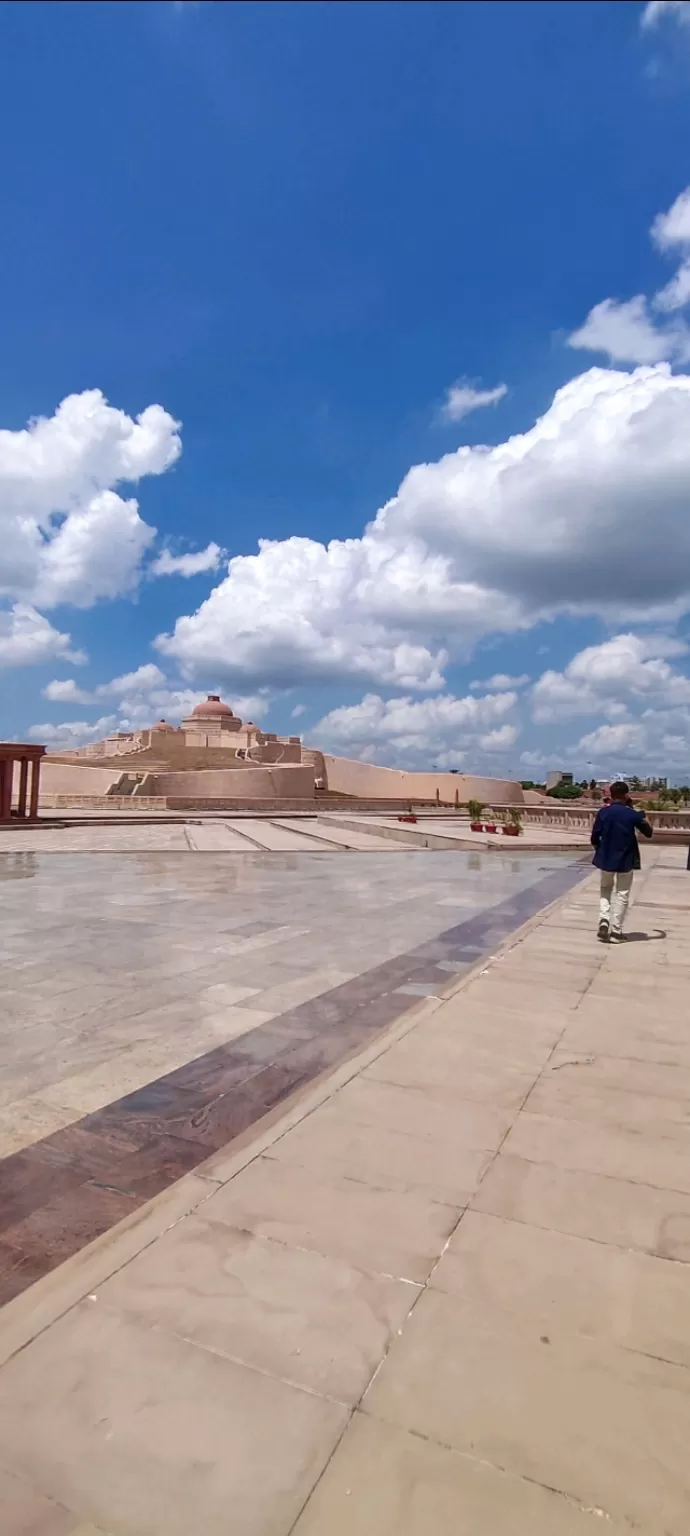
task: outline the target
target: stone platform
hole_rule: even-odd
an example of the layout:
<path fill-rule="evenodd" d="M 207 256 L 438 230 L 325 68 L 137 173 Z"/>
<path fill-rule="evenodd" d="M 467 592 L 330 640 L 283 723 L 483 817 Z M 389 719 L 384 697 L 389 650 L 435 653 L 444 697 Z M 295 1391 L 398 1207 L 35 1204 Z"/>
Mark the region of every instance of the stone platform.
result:
<path fill-rule="evenodd" d="M 4 1536 L 333 1536 L 579 1536 L 602 1531 L 684 1536 L 690 1526 L 690 1171 L 690 1097 L 687 1086 L 690 887 L 683 849 L 652 850 L 636 883 L 628 945 L 608 948 L 595 942 L 596 893 L 591 875 L 562 866 L 514 889 L 452 929 L 417 935 L 422 992 L 406 996 L 411 1010 L 361 1039 L 356 1050 L 269 1116 L 6 1305 L 0 1315 L 0 1523 Z M 472 946 L 488 953 L 473 969 L 428 986 L 443 964 L 468 964 Z M 158 899 L 163 909 L 169 893 L 160 873 Z M 448 862 L 429 854 L 415 869 Z M 563 879 L 569 890 L 544 910 Z M 31 909 L 54 909 L 44 892 Z M 91 1169 L 95 1189 L 111 1181 Z M 399 882 L 399 859 L 385 865 Z"/>

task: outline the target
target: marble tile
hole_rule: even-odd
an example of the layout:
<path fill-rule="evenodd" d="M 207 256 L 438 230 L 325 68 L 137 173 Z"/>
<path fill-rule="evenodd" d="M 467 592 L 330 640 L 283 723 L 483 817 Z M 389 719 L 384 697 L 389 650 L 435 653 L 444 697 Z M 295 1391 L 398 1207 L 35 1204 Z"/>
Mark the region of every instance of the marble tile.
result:
<path fill-rule="evenodd" d="M 355 1404 L 420 1292 L 410 1283 L 369 1275 L 340 1260 L 294 1248 L 196 1216 L 189 1218 L 121 1270 L 98 1291 L 99 1302 L 173 1331 L 177 1336 L 329 1397 Z"/>
<path fill-rule="evenodd" d="M 513 1118 L 510 1111 L 500 1110 L 467 1100 L 461 1101 L 453 1090 L 445 1087 L 424 1090 L 417 1085 L 403 1086 L 374 1078 L 364 1072 L 338 1092 L 333 1114 L 343 1118 L 346 1123 L 359 1123 L 397 1130 L 402 1126 L 414 1138 L 439 1137 L 453 1153 L 460 1149 L 490 1150 L 497 1151 Z"/>
<path fill-rule="evenodd" d="M 127 1536 L 188 1536 L 194 1531 L 209 1536 L 227 1536 L 229 1518 L 241 1536 L 267 1536 L 270 1531 L 289 1530 L 333 1450 L 348 1418 L 348 1408 L 187 1342 L 168 1331 L 85 1300 L 6 1364 L 0 1379 L 0 1458 L 58 1503 L 79 1511 L 83 1520 Z"/>
<path fill-rule="evenodd" d="M 274 1014 L 284 1013 L 303 1002 L 333 990 L 352 978 L 352 973 L 331 968 L 324 970 L 316 970 L 284 980 L 274 985 L 263 986 L 247 999 L 245 1005 L 247 1012 L 255 1009 L 268 1010 Z"/>
<path fill-rule="evenodd" d="M 655 1139 L 648 1135 L 642 1138 L 639 1133 L 589 1122 L 522 1112 L 504 1143 L 503 1153 L 538 1163 L 547 1163 L 566 1169 L 604 1175 L 639 1184 L 690 1194 L 690 1158 L 687 1145 L 670 1137 Z"/>
<path fill-rule="evenodd" d="M 579 1333 L 684 1366 L 690 1366 L 690 1315 L 687 1266 L 646 1254 L 469 1210 L 464 1216 L 430 1279 L 431 1287 L 465 1299 L 502 1308 L 517 1318 L 519 1327 L 537 1325 L 540 1335 L 563 1331 Z"/>
<path fill-rule="evenodd" d="M 76 1116 L 73 1109 L 53 1102 L 50 1097 L 45 1098 L 35 1095 L 9 1103 L 0 1113 L 0 1161 L 27 1146 L 70 1124 Z"/>
<path fill-rule="evenodd" d="M 430 1114 L 425 1136 L 417 1136 L 375 1124 L 352 1122 L 340 1108 L 338 1095 L 331 1105 L 323 1106 L 274 1144 L 266 1156 L 281 1163 L 296 1164 L 306 1169 L 318 1169 L 320 1177 L 332 1173 L 349 1176 L 375 1188 L 402 1191 L 417 1190 L 456 1207 L 467 1205 L 495 1153 L 459 1146 L 456 1140 L 449 1145 Z"/>
<path fill-rule="evenodd" d="M 75 1536 L 76 1524 L 75 1515 L 61 1505 L 47 1498 L 23 1478 L 0 1466 L 0 1519 L 4 1536 Z"/>
<path fill-rule="evenodd" d="M 204 1210 L 204 1218 L 343 1261 L 359 1269 L 417 1282 L 425 1280 L 458 1219 L 460 1209 L 439 1203 L 419 1191 L 402 1193 L 366 1185 L 341 1174 L 321 1178 L 315 1170 L 260 1157 L 209 1199 Z"/>
<path fill-rule="evenodd" d="M 474 1458 L 358 1413 L 353 1419 L 294 1530 L 294 1536 L 400 1536 L 506 1536 L 600 1536 L 602 1522 L 598 1511 L 584 1511 L 568 1498 Z M 623 1536 L 622 1526 L 606 1521 L 608 1536 Z"/>
<path fill-rule="evenodd" d="M 664 1258 L 690 1262 L 690 1194 L 652 1187 L 594 1173 L 566 1170 L 546 1164 L 538 1164 L 502 1153 L 490 1169 L 474 1202 L 474 1209 L 562 1232 L 590 1238 L 623 1248 L 632 1248 Z"/>
<path fill-rule="evenodd" d="M 684 1536 L 690 1517 L 690 1488 L 687 1477 L 687 1445 L 690 1434 L 690 1403 L 686 1369 L 570 1332 L 543 1334 L 539 1320 L 526 1318 L 520 1329 L 511 1314 L 484 1301 L 468 1301 L 428 1289 L 414 1309 L 402 1337 L 397 1339 L 362 1404 L 366 1413 L 560 1493 L 587 1510 L 599 1510 L 614 1523 L 652 1533 Z"/>
<path fill-rule="evenodd" d="M 7 1018 L 0 1025 L 5 1071 L 0 1090 L 0 1172 L 0 1295 L 42 1272 L 119 1218 L 119 1201 L 138 1203 L 247 1129 L 305 1085 L 369 1042 L 429 989 L 430 979 L 493 942 L 582 874 L 558 858 L 545 870 L 528 858 L 478 869 L 461 854 L 449 859 L 424 859 L 424 875 L 401 881 L 386 854 L 363 853 L 353 860 L 326 852 L 306 860 L 290 853 L 252 854 L 237 862 L 209 851 L 197 860 L 131 852 L 126 856 L 37 856 L 23 868 L 24 879 L 3 885 L 0 853 L 0 914 L 8 939 L 4 969 Z M 502 1131 L 513 1082 L 508 1065 L 503 1099 L 486 1107 L 455 1100 L 457 1167 L 446 1183 L 450 1198 L 464 1202 Z M 430 1097 L 423 1108 L 408 1084 L 411 1125 L 451 1116 L 447 1082 L 426 1085 Z M 471 917 L 442 932 L 447 913 L 438 900 L 462 895 L 463 886 L 473 892 Z M 481 1100 L 482 1061 L 464 1056 L 464 1087 Z M 393 1178 L 394 1138 L 379 1137 L 377 1176 Z M 412 1184 L 416 1175 L 404 1142 L 399 1157 Z M 430 1137 L 419 1162 L 430 1172 L 434 1155 Z M 77 1211 L 73 1191 L 84 1191 Z"/>

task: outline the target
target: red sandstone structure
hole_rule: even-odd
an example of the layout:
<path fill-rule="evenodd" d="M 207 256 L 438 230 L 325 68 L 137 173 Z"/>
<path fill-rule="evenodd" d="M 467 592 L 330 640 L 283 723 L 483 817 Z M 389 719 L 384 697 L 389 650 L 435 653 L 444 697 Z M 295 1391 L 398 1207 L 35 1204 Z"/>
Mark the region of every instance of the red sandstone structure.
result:
<path fill-rule="evenodd" d="M 16 743 L 0 743 L 0 823 L 12 821 L 13 816 L 23 820 L 36 820 L 38 813 L 41 761 L 45 754 L 45 746 Z M 29 771 L 31 767 L 31 781 L 29 787 Z"/>
<path fill-rule="evenodd" d="M 132 808 L 165 807 L 176 810 L 208 809 L 231 810 L 246 806 L 267 811 L 316 808 L 317 804 L 345 802 L 371 804 L 372 810 L 386 802 L 435 803 L 454 806 L 475 798 L 495 807 L 525 803 L 521 786 L 513 781 L 433 771 L 421 772 L 393 769 L 328 754 L 305 746 L 299 736 L 281 736 L 241 720 L 217 694 L 210 694 L 176 728 L 163 720 L 138 731 L 118 733 L 80 749 L 49 753 L 43 769 L 41 802 L 47 809 L 87 803 L 127 801 Z"/>

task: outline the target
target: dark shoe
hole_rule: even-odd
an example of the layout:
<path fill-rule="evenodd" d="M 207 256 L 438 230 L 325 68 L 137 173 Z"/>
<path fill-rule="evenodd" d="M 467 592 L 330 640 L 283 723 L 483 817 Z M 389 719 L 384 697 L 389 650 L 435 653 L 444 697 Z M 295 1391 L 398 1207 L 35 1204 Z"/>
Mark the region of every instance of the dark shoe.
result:
<path fill-rule="evenodd" d="M 599 923 L 597 933 L 597 938 L 602 942 L 608 942 L 609 938 L 609 923 L 603 919 Z"/>
<path fill-rule="evenodd" d="M 620 943 L 625 942 L 626 937 L 621 930 L 610 929 L 609 939 L 611 943 Z"/>

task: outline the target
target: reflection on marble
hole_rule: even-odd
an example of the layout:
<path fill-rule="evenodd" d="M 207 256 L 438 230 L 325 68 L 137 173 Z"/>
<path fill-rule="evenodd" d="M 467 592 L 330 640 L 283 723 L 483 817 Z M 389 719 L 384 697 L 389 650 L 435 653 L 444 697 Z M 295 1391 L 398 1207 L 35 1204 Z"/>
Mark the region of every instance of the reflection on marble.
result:
<path fill-rule="evenodd" d="M 587 871 L 561 858 L 461 855 L 359 855 L 355 864 L 328 852 L 310 857 L 256 854 L 237 861 L 212 853 L 197 861 L 166 855 L 32 857 L 32 866 L 0 883 L 0 921 L 3 931 L 0 1117 L 0 1297 L 4 1301 L 242 1132 L 303 1085 L 356 1050 L 421 998 L 442 990 L 464 969 Z M 448 929 L 449 899 L 462 900 L 462 920 Z"/>

